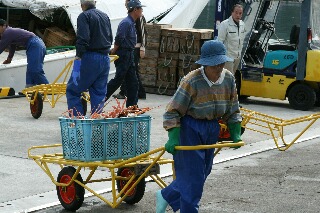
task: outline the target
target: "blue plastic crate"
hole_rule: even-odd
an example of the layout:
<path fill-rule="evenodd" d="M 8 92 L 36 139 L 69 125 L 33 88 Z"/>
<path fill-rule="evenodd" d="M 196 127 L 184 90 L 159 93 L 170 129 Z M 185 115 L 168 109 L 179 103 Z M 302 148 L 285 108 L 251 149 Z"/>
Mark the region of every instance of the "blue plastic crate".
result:
<path fill-rule="evenodd" d="M 151 117 L 143 115 L 142 116 L 121 118 L 101 119 L 79 119 L 59 118 L 60 122 L 63 153 L 65 159 L 85 161 L 87 162 L 92 161 L 96 161 L 120 159 L 127 159 L 148 152 L 150 148 L 150 127 Z"/>

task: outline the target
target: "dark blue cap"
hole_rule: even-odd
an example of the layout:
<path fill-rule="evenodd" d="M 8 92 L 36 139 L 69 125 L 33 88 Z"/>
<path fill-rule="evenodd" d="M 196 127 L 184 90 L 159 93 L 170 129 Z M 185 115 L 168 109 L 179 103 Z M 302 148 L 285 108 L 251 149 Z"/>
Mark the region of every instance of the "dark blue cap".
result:
<path fill-rule="evenodd" d="M 139 0 L 130 0 L 127 5 L 128 9 L 129 10 L 133 8 L 138 8 L 145 7 L 144 4 L 143 6 Z"/>

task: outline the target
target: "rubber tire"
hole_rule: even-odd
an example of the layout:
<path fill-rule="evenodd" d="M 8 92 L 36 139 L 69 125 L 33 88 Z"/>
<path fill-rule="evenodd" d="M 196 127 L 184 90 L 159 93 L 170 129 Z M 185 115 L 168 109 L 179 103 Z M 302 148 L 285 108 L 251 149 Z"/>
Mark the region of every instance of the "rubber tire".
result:
<path fill-rule="evenodd" d="M 58 186 L 56 187 L 57 193 L 58 198 L 61 204 L 66 210 L 71 211 L 75 211 L 79 209 L 82 205 L 84 200 L 85 189 L 77 183 L 73 182 L 70 186 L 67 187 L 67 193 L 62 194 L 61 190 L 62 190 L 63 187 Z M 71 166 L 67 166 L 69 167 L 65 167 L 59 172 L 58 176 L 57 181 L 58 182 L 68 183 L 71 179 L 77 170 Z M 83 180 L 80 174 L 75 179 L 83 183 Z M 66 199 L 70 199 L 71 198 L 70 202 L 66 202 Z"/>
<path fill-rule="evenodd" d="M 43 109 L 43 99 L 42 95 L 38 92 L 34 102 L 32 105 L 30 102 L 30 107 L 31 115 L 34 117 L 32 118 L 39 119 L 37 118 L 41 117 Z M 35 99 L 34 98 L 35 92 L 34 92 L 31 97 L 31 100 Z"/>
<path fill-rule="evenodd" d="M 127 204 L 131 204 L 132 205 L 139 202 L 142 198 L 144 196 L 145 190 L 146 185 L 145 178 L 142 178 L 141 180 L 133 190 L 134 190 L 131 194 L 127 196 L 124 200 Z M 117 176 L 128 177 L 130 177 L 133 173 L 134 175 L 132 168 L 128 168 L 124 167 L 123 168 L 119 168 L 117 172 Z M 122 180 L 118 180 L 116 181 L 118 192 L 120 192 L 126 183 L 127 181 Z M 121 197 L 125 196 L 123 195 L 125 194 L 121 194 Z M 132 182 L 132 183 L 133 184 L 135 181 Z M 137 179 L 139 178 L 138 176 Z"/>
<path fill-rule="evenodd" d="M 295 84 L 289 91 L 288 96 L 288 100 L 290 105 L 293 109 L 305 111 L 310 109 L 314 107 L 316 100 L 316 94 L 314 90 L 309 86 L 305 84 Z"/>
<path fill-rule="evenodd" d="M 315 105 L 316 107 L 320 107 L 320 93 L 319 90 L 316 94 L 316 98 Z"/>

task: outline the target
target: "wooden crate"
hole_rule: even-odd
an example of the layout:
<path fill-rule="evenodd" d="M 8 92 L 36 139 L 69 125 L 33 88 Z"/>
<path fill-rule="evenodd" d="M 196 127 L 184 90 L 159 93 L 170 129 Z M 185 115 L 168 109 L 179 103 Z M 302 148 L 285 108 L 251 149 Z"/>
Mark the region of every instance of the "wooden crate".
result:
<path fill-rule="evenodd" d="M 178 57 L 177 59 L 165 58 L 160 57 L 159 59 L 158 57 L 158 68 L 170 66 L 171 67 L 177 67 L 178 65 Z"/>
<path fill-rule="evenodd" d="M 161 35 L 161 30 L 165 28 L 171 28 L 172 26 L 173 25 L 165 24 L 153 24 L 147 23 L 145 26 L 146 31 L 147 33 L 147 37 L 146 35 L 147 41 L 146 48 L 150 49 L 157 50 L 159 51 Z"/>
<path fill-rule="evenodd" d="M 179 54 L 178 52 L 174 53 L 170 52 L 166 52 L 162 53 L 160 51 L 159 58 L 167 59 L 165 60 L 167 61 L 174 60 L 178 60 L 179 58 Z"/>
<path fill-rule="evenodd" d="M 185 37 L 187 38 L 180 38 L 180 51 L 178 52 L 185 54 L 196 55 L 200 55 L 201 49 L 201 47 L 206 40 L 195 40 L 191 38 Z"/>
<path fill-rule="evenodd" d="M 166 95 L 170 96 L 174 95 L 174 94 L 176 90 L 177 89 L 171 89 L 167 88 L 166 90 L 162 90 L 161 88 L 154 86 L 145 86 L 144 88 L 147 94 L 148 93 L 153 94 Z"/>
<path fill-rule="evenodd" d="M 180 50 L 180 31 L 176 28 L 168 28 L 166 29 L 162 29 L 161 32 L 160 50 L 160 53 L 178 53 Z"/>
<path fill-rule="evenodd" d="M 139 64 L 140 67 L 157 67 L 158 65 L 158 58 L 141 58 Z"/>
<path fill-rule="evenodd" d="M 182 77 L 186 75 L 190 72 L 196 69 L 201 67 L 201 65 L 194 63 L 194 61 L 193 60 L 189 61 L 185 60 L 181 60 L 179 61 L 178 72 L 178 76 L 181 77 Z"/>
<path fill-rule="evenodd" d="M 166 28 L 170 28 L 173 26 L 169 24 L 158 24 L 146 23 L 145 28 L 147 32 L 147 38 L 158 38 L 158 40 L 161 36 L 161 29 Z"/>
<path fill-rule="evenodd" d="M 152 75 L 148 74 L 142 74 L 144 75 L 140 75 L 140 79 L 142 84 L 144 87 L 147 86 L 156 86 L 157 76 L 158 75 L 150 74 Z"/>
<path fill-rule="evenodd" d="M 194 63 L 194 62 L 199 59 L 200 51 L 202 45 L 206 40 L 211 39 L 213 30 L 202 30 L 183 28 L 162 28 L 159 26 L 151 24 L 147 24 L 145 29 L 149 30 L 148 38 L 150 38 L 147 43 L 146 52 L 146 57 L 140 60 L 140 74 L 142 83 L 146 89 L 146 92 L 158 94 L 173 95 L 180 81 L 180 79 L 191 71 L 201 66 Z"/>
<path fill-rule="evenodd" d="M 148 47 L 146 47 L 145 54 L 145 58 L 152 59 L 158 58 L 159 56 L 159 50 L 157 49 L 151 49 Z"/>
<path fill-rule="evenodd" d="M 158 70 L 158 74 L 156 84 L 156 86 L 163 88 L 176 89 L 177 87 L 178 78 L 177 73 L 177 66 L 168 66 L 164 67 L 159 67 Z"/>
<path fill-rule="evenodd" d="M 45 31 L 43 38 L 44 41 L 47 47 L 58 46 L 65 46 L 74 45 L 76 37 L 75 35 L 64 31 L 57 27 L 49 27 L 51 28 L 46 28 Z"/>
<path fill-rule="evenodd" d="M 214 30 L 208 29 L 200 29 L 188 28 L 183 30 L 181 30 L 180 34 L 181 38 L 189 37 L 193 37 L 194 40 L 209 40 L 213 39 L 213 34 Z"/>
<path fill-rule="evenodd" d="M 140 75 L 145 75 L 143 74 L 151 75 L 155 75 L 156 77 L 158 68 L 156 67 L 145 66 L 141 66 L 140 65 L 139 70 Z"/>

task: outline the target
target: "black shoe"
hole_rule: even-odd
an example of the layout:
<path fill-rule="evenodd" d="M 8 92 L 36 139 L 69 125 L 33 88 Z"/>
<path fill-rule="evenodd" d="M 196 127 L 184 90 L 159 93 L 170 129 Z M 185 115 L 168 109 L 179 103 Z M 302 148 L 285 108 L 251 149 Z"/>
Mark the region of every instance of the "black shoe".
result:
<path fill-rule="evenodd" d="M 119 94 L 111 96 L 118 99 L 125 99 L 125 96 L 121 95 L 122 94 Z"/>

